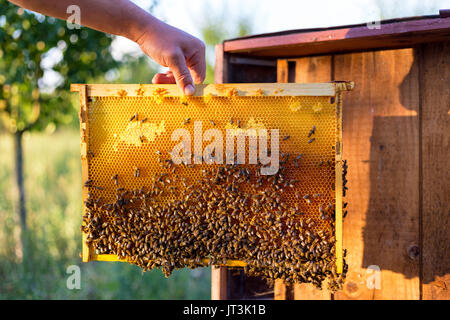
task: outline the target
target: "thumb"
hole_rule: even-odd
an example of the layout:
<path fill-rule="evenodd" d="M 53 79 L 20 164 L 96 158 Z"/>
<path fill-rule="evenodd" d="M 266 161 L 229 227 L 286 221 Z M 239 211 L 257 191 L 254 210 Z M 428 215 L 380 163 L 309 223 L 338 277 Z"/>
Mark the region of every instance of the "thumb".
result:
<path fill-rule="evenodd" d="M 193 95 L 195 91 L 193 81 L 189 70 L 187 66 L 185 58 L 181 51 L 169 57 L 168 66 L 173 73 L 176 82 L 179 87 L 185 95 Z"/>

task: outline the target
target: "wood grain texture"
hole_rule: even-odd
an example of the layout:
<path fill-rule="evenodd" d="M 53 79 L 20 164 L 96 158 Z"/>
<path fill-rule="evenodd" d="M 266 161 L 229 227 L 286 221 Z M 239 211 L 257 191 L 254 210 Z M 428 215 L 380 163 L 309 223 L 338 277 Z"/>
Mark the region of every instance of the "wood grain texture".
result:
<path fill-rule="evenodd" d="M 278 82 L 286 83 L 292 78 L 297 83 L 326 82 L 330 82 L 332 79 L 331 75 L 332 65 L 332 56 L 320 56 L 318 57 L 313 57 L 294 59 L 282 59 L 278 60 L 277 68 Z M 296 284 L 292 287 L 294 292 L 286 292 L 289 290 L 281 280 L 277 280 L 275 284 L 275 299 L 284 300 L 290 297 L 292 297 L 297 300 L 327 300 L 331 299 L 331 294 L 327 289 L 320 290 L 309 284 Z M 289 65 L 294 63 L 295 67 L 293 70 L 295 74 L 295 77 L 291 77 Z"/>
<path fill-rule="evenodd" d="M 428 300 L 450 300 L 450 177 L 449 169 L 450 149 L 449 141 L 450 133 L 450 42 L 423 45 L 421 52 L 422 56 L 420 65 L 422 140 L 422 232 L 422 298 Z"/>
<path fill-rule="evenodd" d="M 236 84 L 228 83 L 226 84 L 204 84 L 196 85 L 194 96 L 200 97 L 210 94 L 213 96 L 229 96 L 231 90 L 236 90 L 235 96 L 331 96 L 336 95 L 336 84 L 330 83 L 281 84 L 267 83 L 238 83 Z M 162 89 L 166 90 L 163 96 L 171 97 L 184 96 L 176 84 L 86 84 L 88 96 L 104 97 L 144 97 L 153 96 L 158 91 Z M 71 91 L 79 91 L 79 84 L 71 84 Z"/>
<path fill-rule="evenodd" d="M 215 55 L 216 59 L 215 64 L 215 70 L 214 75 L 215 79 L 214 79 L 216 84 L 224 83 L 229 82 L 228 77 L 228 62 L 227 55 L 224 51 L 223 48 L 223 44 L 218 44 L 215 48 Z"/>
<path fill-rule="evenodd" d="M 229 53 L 238 53 L 250 55 L 256 57 L 279 57 L 306 56 L 386 48 L 403 48 L 431 41 L 443 41 L 447 39 L 450 28 L 450 18 L 425 17 L 417 19 L 397 19 L 383 22 L 382 28 L 368 28 L 366 24 L 318 29 L 294 30 L 230 40 L 224 42 L 224 52 Z"/>
<path fill-rule="evenodd" d="M 419 258 L 411 254 L 411 249 L 419 244 L 419 132 L 418 111 L 419 107 L 418 66 L 413 49 L 394 50 L 336 55 L 334 59 L 335 71 L 335 79 L 350 79 L 355 82 L 357 88 L 350 94 L 344 96 L 343 118 L 343 158 L 348 160 L 349 170 L 347 174 L 349 190 L 347 196 L 349 213 L 344 223 L 344 248 L 348 249 L 347 261 L 350 266 L 345 288 L 334 295 L 334 299 L 419 299 Z M 374 271 L 379 266 L 380 272 Z"/>
<path fill-rule="evenodd" d="M 211 300 L 223 300 L 227 299 L 227 267 L 217 267 L 211 266 Z M 226 53 L 224 53 L 223 46 L 222 44 L 216 46 L 216 54 L 215 77 L 215 84 L 223 84 L 224 82 L 228 82 L 228 58 Z"/>
<path fill-rule="evenodd" d="M 212 266 L 211 269 L 211 300 L 226 300 L 227 298 L 227 278 L 226 276 L 227 272 L 227 268 L 225 267 L 218 267 Z"/>
<path fill-rule="evenodd" d="M 277 61 L 277 82 L 280 83 L 288 83 L 288 78 L 289 74 L 288 69 L 288 60 L 286 59 L 281 59 Z"/>
<path fill-rule="evenodd" d="M 88 161 L 87 149 L 89 132 L 88 134 L 88 128 L 86 124 L 87 120 L 88 108 L 88 104 L 87 89 L 85 85 L 81 85 L 79 88 L 79 92 L 80 110 L 79 114 L 80 126 L 80 138 L 81 160 L 81 165 L 82 182 L 89 180 Z M 82 262 L 89 262 L 91 259 L 91 252 L 90 247 L 86 244 L 87 238 L 87 234 L 83 232 L 82 235 Z M 83 202 L 87 199 L 88 193 L 88 187 L 83 184 L 82 191 L 82 198 Z M 82 217 L 85 213 L 85 207 L 83 205 Z"/>
<path fill-rule="evenodd" d="M 286 300 L 287 296 L 287 290 L 286 286 L 283 281 L 284 280 L 278 279 L 275 281 L 274 288 L 274 300 Z"/>
<path fill-rule="evenodd" d="M 287 83 L 288 81 L 288 61 L 285 59 L 281 59 L 277 61 L 277 82 L 280 83 Z M 274 300 L 286 300 L 287 296 L 287 291 L 286 293 L 287 288 L 283 281 L 284 280 L 278 279 L 275 281 L 274 288 Z"/>
<path fill-rule="evenodd" d="M 295 82 L 298 83 L 323 82 L 328 82 L 332 81 L 332 56 L 319 56 L 317 57 L 311 57 L 295 59 L 289 61 L 295 61 Z M 332 296 L 331 292 L 324 287 L 322 290 L 317 289 L 311 284 L 294 284 L 294 300 L 330 300 Z"/>
<path fill-rule="evenodd" d="M 295 75 L 295 83 L 300 83 L 329 82 L 332 81 L 332 56 L 322 56 L 302 58 L 291 60 L 296 62 Z"/>

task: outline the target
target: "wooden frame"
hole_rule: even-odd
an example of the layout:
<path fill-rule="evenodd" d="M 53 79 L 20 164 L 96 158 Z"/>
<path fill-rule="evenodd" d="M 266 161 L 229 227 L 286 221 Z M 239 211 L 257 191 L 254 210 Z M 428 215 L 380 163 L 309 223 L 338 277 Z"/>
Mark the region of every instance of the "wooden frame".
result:
<path fill-rule="evenodd" d="M 228 84 L 200 85 L 196 86 L 195 96 L 230 96 L 230 92 L 235 96 L 243 97 L 254 96 L 318 96 L 335 97 L 337 101 L 336 106 L 336 133 L 341 133 L 342 103 L 342 92 L 354 89 L 354 84 L 349 82 L 327 82 L 323 83 L 293 84 L 280 83 L 274 84 Z M 161 88 L 164 92 L 164 96 L 184 96 L 176 85 L 157 85 L 131 84 L 127 85 L 119 84 L 72 84 L 71 91 L 80 93 L 80 119 L 82 174 L 84 181 L 89 180 L 89 159 L 87 155 L 89 126 L 87 125 L 88 103 L 89 97 L 150 97 L 161 94 Z M 342 157 L 342 134 L 337 134 L 336 139 L 336 220 L 336 246 L 337 272 L 342 273 L 342 260 L 342 169 L 340 165 Z M 226 269 L 222 267 L 212 267 L 212 284 L 211 298 L 216 299 L 224 299 L 226 295 L 225 285 L 226 281 Z M 85 243 L 87 235 L 83 234 L 83 249 L 82 258 L 83 262 L 94 261 L 127 262 L 115 255 L 105 254 L 97 254 Z M 228 260 L 226 267 L 242 267 L 246 265 L 243 261 Z M 88 187 L 83 185 L 83 201 L 87 200 Z M 208 259 L 202 260 L 207 263 Z"/>
<path fill-rule="evenodd" d="M 348 88 L 339 83 L 319 83 L 297 84 L 271 84 L 259 83 L 255 84 L 247 83 L 245 84 L 221 84 L 197 85 L 195 91 L 194 96 L 205 96 L 209 95 L 226 97 L 230 95 L 231 91 L 235 90 L 232 94 L 240 97 L 255 96 L 335 96 L 339 92 Z M 161 89 L 165 90 L 163 96 L 169 97 L 172 96 L 177 97 L 185 95 L 174 85 L 126 84 L 71 84 L 71 92 L 77 92 L 86 89 L 86 96 L 107 97 L 118 97 L 122 96 L 133 97 L 141 97 L 152 96 Z M 348 89 L 352 88 L 350 83 Z"/>
<path fill-rule="evenodd" d="M 79 115 L 80 123 L 81 157 L 82 167 L 82 181 L 88 181 L 88 167 L 87 146 L 88 132 L 88 128 L 86 124 L 87 121 L 88 107 L 87 86 L 81 84 L 78 88 L 80 103 L 80 111 Z M 89 248 L 86 244 L 86 240 L 87 238 L 85 233 L 82 233 L 82 261 L 87 262 L 91 260 L 91 253 Z M 88 193 L 88 189 L 85 185 L 82 188 L 82 196 L 83 202 L 87 197 Z M 83 217 L 85 213 L 85 208 L 83 205 Z"/>

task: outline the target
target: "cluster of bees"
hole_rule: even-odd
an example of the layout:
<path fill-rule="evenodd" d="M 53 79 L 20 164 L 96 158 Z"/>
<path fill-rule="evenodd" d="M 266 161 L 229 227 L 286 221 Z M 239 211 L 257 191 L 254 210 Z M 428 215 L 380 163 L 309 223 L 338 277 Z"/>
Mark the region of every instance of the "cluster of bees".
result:
<path fill-rule="evenodd" d="M 225 265 L 227 260 L 238 260 L 246 263 L 245 271 L 248 275 L 261 276 L 271 283 L 276 279 L 282 279 L 288 283 L 311 283 L 320 289 L 326 282 L 330 290 L 335 291 L 341 288 L 347 272 L 347 266 L 344 259 L 344 273 L 336 273 L 334 224 L 335 218 L 335 208 L 333 203 L 320 204 L 317 215 L 303 214 L 298 202 L 304 201 L 308 204 L 320 198 L 321 194 L 301 195 L 295 190 L 300 181 L 289 179 L 286 168 L 295 165 L 301 157 L 283 154 L 280 169 L 276 175 L 266 176 L 260 174 L 261 164 L 250 166 L 241 165 L 203 166 L 200 178 L 196 181 L 190 181 L 176 172 L 176 168 L 170 159 L 161 159 L 162 153 L 158 152 L 161 165 L 167 170 L 153 175 L 153 184 L 134 190 L 127 190 L 121 187 L 118 175 L 111 176 L 116 192 L 114 201 L 105 201 L 89 193 L 85 203 L 82 231 L 87 234 L 87 244 L 95 248 L 96 254 L 112 254 L 139 266 L 145 271 L 160 267 L 167 277 L 174 269 L 188 267 L 193 268 L 211 265 Z M 288 192 L 295 195 L 295 205 L 283 196 Z M 89 179 L 84 186 L 102 190 Z M 140 169 L 135 167 L 134 178 L 140 177 Z M 184 170 L 193 169 L 185 165 Z M 344 178 L 347 168 L 345 163 Z"/>

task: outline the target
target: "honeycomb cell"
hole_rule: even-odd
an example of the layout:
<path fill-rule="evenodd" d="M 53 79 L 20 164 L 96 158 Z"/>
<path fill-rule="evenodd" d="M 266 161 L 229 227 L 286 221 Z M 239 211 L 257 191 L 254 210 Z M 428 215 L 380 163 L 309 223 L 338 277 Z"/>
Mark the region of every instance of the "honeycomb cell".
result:
<path fill-rule="evenodd" d="M 283 205 L 281 210 L 279 206 L 268 213 L 275 218 L 283 212 L 291 212 L 297 216 L 291 221 L 309 221 L 308 230 L 315 234 L 322 232 L 334 234 L 336 195 L 336 148 L 341 126 L 337 105 L 329 96 L 268 96 L 261 94 L 254 96 L 239 96 L 239 90 L 224 96 L 209 95 L 192 97 L 156 96 L 148 95 L 130 96 L 123 94 L 112 96 L 91 96 L 87 107 L 88 113 L 86 124 L 88 129 L 87 146 L 88 152 L 94 155 L 87 157 L 88 187 L 89 197 L 99 203 L 108 204 L 116 203 L 120 193 L 125 192 L 139 194 L 138 190 L 152 191 L 152 202 L 162 206 L 186 201 L 187 187 L 203 189 L 207 174 L 218 175 L 221 169 L 227 167 L 238 168 L 237 175 L 248 170 L 248 179 L 238 185 L 240 194 L 250 197 L 273 190 Z M 253 129 L 257 138 L 264 134 L 263 129 L 267 129 L 267 140 L 269 144 L 273 129 L 279 129 L 279 147 L 282 172 L 282 181 L 259 175 L 261 164 L 248 164 L 251 150 L 248 136 L 245 145 L 246 163 L 241 165 L 211 164 L 195 164 L 195 145 L 201 145 L 201 151 L 214 140 L 207 140 L 203 135 L 210 129 L 218 130 L 223 136 L 222 144 L 224 163 L 226 159 L 226 135 L 227 129 L 239 134 L 243 130 Z M 193 163 L 174 165 L 170 159 L 170 153 L 180 140 L 172 141 L 172 134 L 179 129 L 189 133 L 192 145 L 190 159 Z M 154 191 L 159 182 L 166 185 L 163 194 L 157 195 Z M 102 260 L 106 257 L 93 253 L 92 260 Z M 113 217 L 105 215 L 105 223 L 112 223 Z M 218 191 L 227 192 L 221 185 L 216 185 Z M 96 252 L 95 246 L 90 242 L 90 252 Z M 232 144 L 239 151 L 237 141 Z M 275 246 L 280 245 L 279 240 L 274 240 Z M 289 224 L 281 230 L 290 229 Z M 210 253 L 202 258 L 214 256 Z M 251 217 L 258 215 L 252 211 Z"/>

